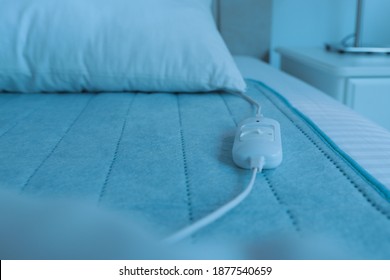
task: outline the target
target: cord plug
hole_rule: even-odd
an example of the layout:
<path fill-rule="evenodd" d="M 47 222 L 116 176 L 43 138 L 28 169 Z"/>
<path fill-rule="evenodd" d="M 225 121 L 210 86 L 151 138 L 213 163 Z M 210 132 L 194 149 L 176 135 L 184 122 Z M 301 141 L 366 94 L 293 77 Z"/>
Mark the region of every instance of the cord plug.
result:
<path fill-rule="evenodd" d="M 265 164 L 265 160 L 264 156 L 254 156 L 250 158 L 250 168 L 253 169 L 257 169 L 257 172 L 260 173 L 261 173 L 263 169 Z"/>

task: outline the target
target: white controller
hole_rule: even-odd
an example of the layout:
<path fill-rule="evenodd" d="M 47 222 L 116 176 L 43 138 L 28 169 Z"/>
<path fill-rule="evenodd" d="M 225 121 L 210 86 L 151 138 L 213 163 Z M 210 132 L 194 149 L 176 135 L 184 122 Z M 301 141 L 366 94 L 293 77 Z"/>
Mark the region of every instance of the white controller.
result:
<path fill-rule="evenodd" d="M 278 122 L 272 119 L 261 117 L 252 117 L 254 118 L 249 118 L 241 122 L 238 127 L 235 137 L 233 148 L 233 159 L 236 165 L 245 169 L 252 169 L 252 164 L 250 160 L 262 158 L 264 161 L 263 169 L 270 169 L 275 168 L 281 164 L 283 155 L 282 154 L 282 148 L 280 126 Z"/>

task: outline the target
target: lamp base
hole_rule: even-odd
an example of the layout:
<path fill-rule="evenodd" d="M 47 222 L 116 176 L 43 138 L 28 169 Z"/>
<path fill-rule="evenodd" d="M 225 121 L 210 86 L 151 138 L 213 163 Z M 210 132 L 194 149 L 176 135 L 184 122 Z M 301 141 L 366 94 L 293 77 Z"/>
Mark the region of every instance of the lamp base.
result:
<path fill-rule="evenodd" d="M 326 50 L 335 52 L 344 53 L 353 53 L 360 54 L 358 53 L 365 54 L 390 54 L 390 47 L 377 47 L 363 46 L 359 47 L 347 46 L 340 44 L 326 44 L 325 46 Z"/>

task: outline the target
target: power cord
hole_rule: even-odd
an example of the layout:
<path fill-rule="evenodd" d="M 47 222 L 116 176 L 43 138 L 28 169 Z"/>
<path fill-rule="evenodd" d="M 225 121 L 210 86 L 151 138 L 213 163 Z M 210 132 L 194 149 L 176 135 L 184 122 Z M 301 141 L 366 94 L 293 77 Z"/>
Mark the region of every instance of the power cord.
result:
<path fill-rule="evenodd" d="M 194 233 L 211 224 L 220 218 L 239 205 L 243 201 L 248 197 L 252 190 L 255 182 L 257 173 L 262 172 L 265 162 L 265 157 L 254 156 L 250 158 L 250 166 L 252 171 L 252 176 L 248 186 L 244 189 L 245 190 L 229 202 L 224 205 L 203 218 L 186 227 L 170 236 L 162 241 L 166 244 L 173 244 L 178 242 L 194 234 Z M 261 108 L 260 104 L 250 97 L 243 93 L 238 94 L 244 99 L 256 107 L 256 117 L 261 117 Z"/>
<path fill-rule="evenodd" d="M 256 117 L 261 117 L 261 105 L 259 103 L 249 96 L 243 93 L 238 93 L 238 95 L 250 103 L 254 106 L 256 107 Z"/>
<path fill-rule="evenodd" d="M 252 190 L 255 182 L 257 173 L 262 171 L 264 163 L 264 158 L 254 159 L 252 165 L 254 166 L 252 169 L 252 176 L 248 186 L 244 189 L 245 190 L 229 202 L 208 215 L 194 223 L 186 227 L 174 234 L 164 240 L 164 243 L 169 244 L 173 244 L 178 242 L 190 236 L 196 232 L 209 225 L 217 220 L 239 205 L 243 200 L 245 200 Z"/>

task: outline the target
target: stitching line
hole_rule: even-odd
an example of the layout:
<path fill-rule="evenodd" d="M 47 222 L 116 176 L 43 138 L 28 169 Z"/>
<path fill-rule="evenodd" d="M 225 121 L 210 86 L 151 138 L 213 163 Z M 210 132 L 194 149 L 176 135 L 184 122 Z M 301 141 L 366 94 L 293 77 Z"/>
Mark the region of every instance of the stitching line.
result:
<path fill-rule="evenodd" d="M 320 153 L 324 155 L 335 168 L 339 171 L 341 175 L 345 177 L 348 181 L 363 197 L 372 208 L 373 208 L 387 219 L 390 220 L 390 214 L 386 213 L 383 209 L 370 199 L 366 193 L 362 190 L 336 162 L 320 147 L 318 145 L 308 134 L 295 122 L 292 119 L 289 115 L 287 115 L 283 108 L 282 108 L 277 104 L 263 91 L 264 90 L 260 88 L 260 86 L 255 84 L 256 88 L 260 90 L 267 99 L 273 104 L 280 109 L 280 110 L 291 122 L 316 148 L 320 151 Z"/>
<path fill-rule="evenodd" d="M 49 153 L 41 162 L 38 166 L 28 178 L 22 187 L 20 192 L 23 193 L 26 188 L 32 179 L 43 165 L 48 160 L 58 147 L 65 137 L 73 127 L 80 118 L 87 108 L 91 101 L 96 95 L 94 93 L 88 100 L 83 108 L 77 116 L 69 126 L 65 132 L 56 144 Z"/>
<path fill-rule="evenodd" d="M 184 171 L 185 179 L 186 191 L 187 201 L 188 217 L 191 224 L 194 221 L 193 208 L 191 190 L 189 175 L 188 164 L 186 152 L 185 146 L 186 147 L 185 143 L 184 132 L 183 128 L 181 108 L 180 103 L 180 99 L 178 94 L 176 94 L 177 100 L 178 111 L 180 130 L 181 146 L 183 159 Z"/>
<path fill-rule="evenodd" d="M 114 164 L 116 161 L 118 153 L 119 147 L 121 143 L 124 133 L 127 124 L 127 120 L 129 115 L 130 109 L 131 108 L 137 94 L 135 94 L 129 104 L 125 114 L 123 123 L 121 129 L 120 136 L 119 136 L 115 146 L 115 150 L 109 167 L 102 187 L 99 196 L 98 201 L 98 205 L 102 200 L 104 195 L 105 195 L 109 179 L 111 175 L 113 168 Z"/>
<path fill-rule="evenodd" d="M 263 172 L 264 173 L 261 173 L 265 180 L 271 192 L 277 201 L 280 206 L 284 206 L 282 207 L 285 208 L 285 211 L 292 224 L 292 225 L 296 232 L 300 232 L 301 230 L 300 225 L 299 227 L 298 221 L 296 217 L 281 198 L 272 184 L 270 180 L 267 175 Z"/>
<path fill-rule="evenodd" d="M 324 155 L 329 161 L 339 172 L 342 176 L 346 178 L 349 183 L 358 191 L 369 204 L 371 206 L 382 215 L 389 220 L 390 220 L 390 215 L 388 214 L 370 199 L 367 195 L 349 176 L 325 151 L 314 142 L 311 138 L 306 132 L 302 130 L 295 124 L 295 125 L 310 142 L 318 149 L 320 153 Z"/>

